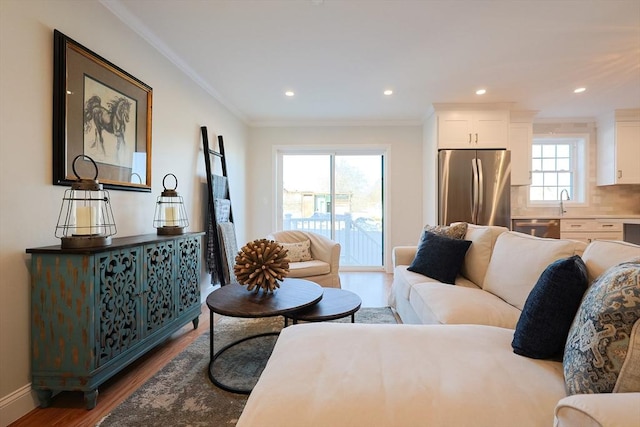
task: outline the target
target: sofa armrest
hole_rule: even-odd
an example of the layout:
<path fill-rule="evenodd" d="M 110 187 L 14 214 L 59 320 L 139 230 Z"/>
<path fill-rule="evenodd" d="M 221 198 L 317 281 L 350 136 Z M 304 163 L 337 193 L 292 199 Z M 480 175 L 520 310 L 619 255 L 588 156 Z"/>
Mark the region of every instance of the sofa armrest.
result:
<path fill-rule="evenodd" d="M 640 393 L 601 393 L 599 394 L 581 394 L 569 396 L 560 400 L 555 409 L 554 427 L 590 427 L 625 426 L 640 425 Z"/>
<path fill-rule="evenodd" d="M 417 250 L 417 246 L 395 246 L 392 251 L 392 262 L 394 268 L 399 265 L 410 265 L 413 261 L 415 257 Z"/>

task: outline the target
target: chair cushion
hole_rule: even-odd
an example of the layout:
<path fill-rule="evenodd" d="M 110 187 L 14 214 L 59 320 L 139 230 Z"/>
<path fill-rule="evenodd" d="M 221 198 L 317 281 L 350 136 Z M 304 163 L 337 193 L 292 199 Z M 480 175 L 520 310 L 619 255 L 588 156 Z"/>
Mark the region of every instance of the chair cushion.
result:
<path fill-rule="evenodd" d="M 278 242 L 282 247 L 288 251 L 287 256 L 290 262 L 295 262 L 308 261 L 312 260 L 310 248 L 310 240 L 306 240 L 299 242 L 290 243 Z"/>
<path fill-rule="evenodd" d="M 515 353 L 524 356 L 539 359 L 555 358 L 561 359 L 565 344 L 572 323 L 588 284 L 586 266 L 579 256 L 575 255 L 571 257 L 555 261 L 545 269 L 527 299 L 515 330 L 512 346 Z"/>
<path fill-rule="evenodd" d="M 626 358 L 630 346 L 633 326 L 640 318 L 640 258 L 610 268 L 591 285 L 582 302 L 570 330 L 566 345 L 563 363 L 567 394 L 600 393 L 613 392 Z M 636 376 L 635 385 L 625 379 L 627 391 L 640 391 L 640 378 Z"/>
<path fill-rule="evenodd" d="M 470 241 L 455 239 L 443 236 L 427 231 L 425 231 L 414 260 L 407 270 L 419 273 L 438 280 L 444 283 L 453 284 L 464 260 L 464 257 L 471 243 Z"/>
<path fill-rule="evenodd" d="M 310 260 L 312 261 L 293 262 L 289 263 L 289 273 L 286 277 L 295 278 L 306 278 L 312 276 L 327 274 L 331 272 L 330 268 L 330 264 L 323 261 L 317 260 Z"/>

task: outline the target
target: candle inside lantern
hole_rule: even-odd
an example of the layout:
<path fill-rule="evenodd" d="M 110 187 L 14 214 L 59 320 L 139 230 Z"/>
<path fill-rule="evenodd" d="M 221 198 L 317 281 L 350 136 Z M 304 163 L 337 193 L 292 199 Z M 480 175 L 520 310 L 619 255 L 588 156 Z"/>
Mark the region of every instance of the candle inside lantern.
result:
<path fill-rule="evenodd" d="M 81 235 L 85 235 L 96 234 L 93 232 L 97 232 L 97 212 L 95 207 L 87 206 L 77 206 L 76 209 L 76 234 Z"/>
<path fill-rule="evenodd" d="M 176 207 L 166 207 L 165 210 L 165 224 L 168 226 L 177 226 L 178 224 L 178 208 Z"/>

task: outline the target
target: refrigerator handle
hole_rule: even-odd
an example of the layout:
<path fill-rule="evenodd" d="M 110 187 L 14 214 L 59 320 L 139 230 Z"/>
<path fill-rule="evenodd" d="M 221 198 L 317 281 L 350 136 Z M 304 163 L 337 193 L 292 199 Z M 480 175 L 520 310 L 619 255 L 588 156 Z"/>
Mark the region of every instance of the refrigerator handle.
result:
<path fill-rule="evenodd" d="M 472 174 L 471 209 L 471 221 L 473 224 L 477 224 L 478 202 L 478 171 L 476 162 L 477 158 L 471 159 Z"/>
<path fill-rule="evenodd" d="M 479 216 L 480 212 L 484 212 L 484 187 L 485 189 L 484 182 L 484 176 L 482 162 L 480 158 L 476 159 L 477 164 L 478 182 L 478 188 L 476 219 L 478 224 L 480 220 Z"/>

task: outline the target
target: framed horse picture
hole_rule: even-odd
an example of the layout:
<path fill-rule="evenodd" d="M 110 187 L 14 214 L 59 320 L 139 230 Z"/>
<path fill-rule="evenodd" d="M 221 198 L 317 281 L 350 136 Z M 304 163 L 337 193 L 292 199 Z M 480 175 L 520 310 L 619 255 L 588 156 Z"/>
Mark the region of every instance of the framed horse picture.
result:
<path fill-rule="evenodd" d="M 82 154 L 94 160 L 98 167 L 98 180 L 105 188 L 151 192 L 151 140 L 152 88 L 115 65 L 54 29 L 53 144 L 53 179 L 55 185 L 70 185 L 79 178 L 94 177 L 95 170 L 88 159 L 76 164 L 75 173 L 72 165 L 75 157 Z"/>

